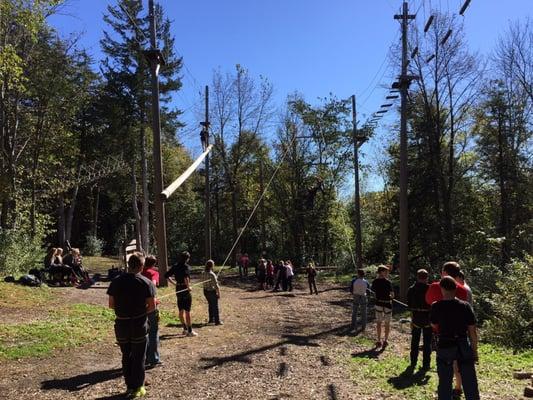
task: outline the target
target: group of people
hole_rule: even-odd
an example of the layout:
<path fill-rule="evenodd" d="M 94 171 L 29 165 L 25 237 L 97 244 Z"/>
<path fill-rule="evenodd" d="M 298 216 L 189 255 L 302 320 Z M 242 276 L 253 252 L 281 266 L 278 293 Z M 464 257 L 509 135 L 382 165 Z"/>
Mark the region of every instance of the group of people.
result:
<path fill-rule="evenodd" d="M 44 272 L 48 273 L 56 282 L 68 285 L 72 284 L 74 285 L 83 283 L 89 281 L 89 275 L 85 268 L 83 267 L 81 254 L 79 248 L 71 248 L 69 253 L 63 256 L 63 249 L 52 247 L 49 250 L 44 260 Z"/>
<path fill-rule="evenodd" d="M 260 258 L 255 271 L 259 285 L 259 290 L 267 290 L 271 289 L 275 292 L 280 291 L 287 291 L 291 292 L 293 289 L 293 282 L 295 274 L 294 266 L 290 260 L 281 260 L 276 263 L 269 259 Z M 307 265 L 306 270 L 310 293 L 318 295 L 316 283 L 317 270 L 312 262 Z M 240 276 L 247 276 L 250 263 L 250 259 L 246 253 L 240 257 L 238 261 Z"/>
<path fill-rule="evenodd" d="M 431 363 L 432 346 L 436 350 L 437 372 L 439 377 L 438 392 L 438 400 L 450 400 L 461 395 L 464 391 L 466 400 L 479 400 L 479 394 L 475 366 L 478 359 L 477 348 L 478 341 L 475 316 L 472 307 L 472 291 L 464 280 L 464 274 L 457 262 L 449 261 L 444 264 L 441 271 L 441 280 L 428 284 L 429 273 L 423 269 L 417 270 L 417 280 L 407 291 L 407 304 L 411 313 L 411 342 L 409 370 L 414 371 L 418 360 L 420 339 L 422 338 L 422 370 L 429 370 Z M 385 348 L 388 344 L 394 297 L 394 292 L 392 284 L 388 277 L 389 268 L 380 265 L 377 271 L 377 277 L 370 284 L 365 278 L 365 270 L 357 270 L 357 276 L 351 281 L 350 290 L 353 296 L 352 319 L 351 327 L 356 330 L 359 323 L 363 332 L 367 322 L 367 292 L 373 292 L 375 297 L 376 327 L 377 335 L 376 348 Z M 382 341 L 382 325 L 384 325 L 384 340 Z M 455 375 L 455 387 L 451 384 Z"/>
<path fill-rule="evenodd" d="M 157 286 L 159 286 L 159 275 L 156 258 L 152 256 L 145 256 L 139 252 L 134 252 L 128 259 L 128 270 L 111 281 L 107 293 L 109 297 L 109 307 L 115 310 L 115 335 L 122 354 L 122 368 L 127 389 L 126 397 L 133 398 L 146 396 L 145 379 L 145 368 L 152 368 L 162 365 L 159 350 L 159 313 L 158 306 L 160 302 L 157 297 Z M 183 328 L 183 334 L 188 337 L 193 337 L 198 335 L 193 329 L 191 319 L 192 298 L 191 291 L 191 268 L 188 263 L 191 255 L 185 251 L 180 254 L 178 262 L 167 271 L 165 276 L 176 288 L 177 305 L 179 312 L 179 318 Z M 224 324 L 220 318 L 218 302 L 220 297 L 220 289 L 212 260 L 207 260 L 202 277 L 203 290 L 208 304 L 209 323 L 220 325 Z"/>

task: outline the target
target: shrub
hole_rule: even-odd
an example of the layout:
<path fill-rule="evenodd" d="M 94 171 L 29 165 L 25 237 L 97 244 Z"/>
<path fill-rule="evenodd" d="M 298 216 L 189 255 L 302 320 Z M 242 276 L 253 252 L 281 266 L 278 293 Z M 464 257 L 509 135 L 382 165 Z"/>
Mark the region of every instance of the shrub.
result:
<path fill-rule="evenodd" d="M 22 230 L 10 229 L 0 229 L 0 276 L 27 274 L 29 270 L 36 267 L 42 268 L 45 252 L 41 247 L 41 239 L 39 235 L 33 237 L 28 233 Z"/>
<path fill-rule="evenodd" d="M 86 237 L 86 242 L 85 246 L 83 250 L 83 254 L 87 256 L 101 256 L 103 248 L 104 242 L 100 239 L 95 236 L 91 235 Z"/>
<path fill-rule="evenodd" d="M 533 281 L 531 277 L 531 265 L 533 261 L 533 257 L 526 257 L 526 261 L 514 261 L 507 266 L 507 271 L 496 284 L 498 291 L 488 298 L 492 307 L 492 316 L 486 323 L 484 328 L 484 339 L 499 344 L 517 349 L 529 348 L 533 347 Z"/>

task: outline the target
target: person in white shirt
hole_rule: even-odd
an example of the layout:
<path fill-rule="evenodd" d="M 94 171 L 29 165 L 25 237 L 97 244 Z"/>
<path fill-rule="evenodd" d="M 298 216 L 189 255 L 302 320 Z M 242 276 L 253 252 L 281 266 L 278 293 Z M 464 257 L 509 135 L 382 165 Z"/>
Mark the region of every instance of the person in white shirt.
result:
<path fill-rule="evenodd" d="M 362 269 L 357 270 L 357 277 L 352 280 L 350 287 L 350 291 L 353 296 L 353 303 L 352 314 L 351 327 L 355 332 L 357 329 L 357 317 L 360 307 L 361 309 L 360 313 L 361 315 L 361 332 L 364 332 L 366 328 L 367 318 L 367 291 L 370 286 L 368 281 L 364 277 L 366 272 Z"/>

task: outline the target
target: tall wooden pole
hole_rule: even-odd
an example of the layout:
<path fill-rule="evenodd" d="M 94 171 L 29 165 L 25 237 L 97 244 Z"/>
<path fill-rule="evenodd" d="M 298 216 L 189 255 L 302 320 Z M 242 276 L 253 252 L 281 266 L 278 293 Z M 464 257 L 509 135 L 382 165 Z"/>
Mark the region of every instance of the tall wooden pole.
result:
<path fill-rule="evenodd" d="M 211 217 L 210 194 L 210 156 L 208 153 L 205 159 L 205 256 L 206 260 L 211 258 L 212 251 L 211 232 Z M 209 145 L 209 88 L 206 84 L 205 91 L 205 121 L 203 125 L 204 135 L 203 141 L 206 149 Z"/>
<path fill-rule="evenodd" d="M 163 61 L 162 55 L 157 47 L 156 34 L 155 7 L 154 0 L 149 0 L 150 41 L 151 45 L 151 49 L 146 54 L 150 62 L 152 77 L 152 114 L 153 148 L 154 180 L 155 226 L 155 236 L 157 248 L 157 255 L 161 286 L 167 286 L 165 275 L 168 265 L 166 235 L 165 206 L 161 193 L 164 187 L 163 182 L 163 170 L 161 150 L 160 100 L 159 97 L 159 69 Z"/>
<path fill-rule="evenodd" d="M 264 200 L 261 200 L 260 207 L 260 229 L 261 239 L 260 237 L 261 245 L 261 257 L 265 256 L 266 248 L 265 220 L 264 205 Z M 264 191 L 264 183 L 263 162 L 262 153 L 259 162 L 259 173 L 260 193 L 260 197 Z"/>
<path fill-rule="evenodd" d="M 400 179 L 399 184 L 400 188 L 399 199 L 400 235 L 399 239 L 400 243 L 399 247 L 400 263 L 400 296 L 402 300 L 406 301 L 409 282 L 408 245 L 408 193 L 407 189 L 408 181 L 408 175 L 407 134 L 407 93 L 411 78 L 407 74 L 407 69 L 408 61 L 407 56 L 408 52 L 407 41 L 408 21 L 416 17 L 408 14 L 408 3 L 404 0 L 402 14 L 393 16 L 396 19 L 401 20 L 402 38 L 402 55 L 401 74 L 399 82 L 399 86 L 401 98 L 401 114 L 400 137 Z"/>
<path fill-rule="evenodd" d="M 354 198 L 355 206 L 355 240 L 356 238 L 355 249 L 356 265 L 358 269 L 362 269 L 362 245 L 361 222 L 360 205 L 359 162 L 358 158 L 359 138 L 357 131 L 357 121 L 356 100 L 355 95 L 351 95 L 352 105 L 352 112 L 353 134 L 354 156 L 354 172 L 355 194 Z"/>

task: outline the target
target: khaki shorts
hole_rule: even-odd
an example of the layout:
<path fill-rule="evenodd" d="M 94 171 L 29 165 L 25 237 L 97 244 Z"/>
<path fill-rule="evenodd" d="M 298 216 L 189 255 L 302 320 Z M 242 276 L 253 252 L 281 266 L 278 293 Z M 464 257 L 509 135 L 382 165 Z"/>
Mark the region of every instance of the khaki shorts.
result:
<path fill-rule="evenodd" d="M 391 321 L 392 315 L 392 309 L 387 307 L 379 306 L 376 305 L 375 308 L 376 318 L 376 322 L 385 322 L 387 323 Z"/>

